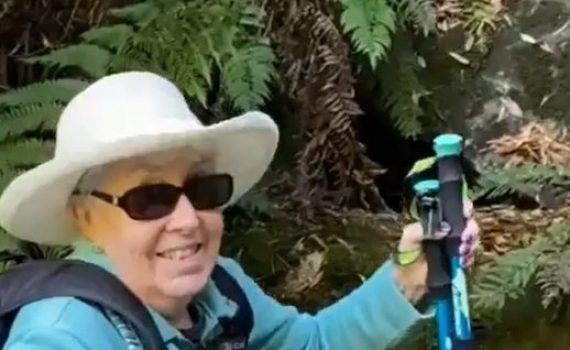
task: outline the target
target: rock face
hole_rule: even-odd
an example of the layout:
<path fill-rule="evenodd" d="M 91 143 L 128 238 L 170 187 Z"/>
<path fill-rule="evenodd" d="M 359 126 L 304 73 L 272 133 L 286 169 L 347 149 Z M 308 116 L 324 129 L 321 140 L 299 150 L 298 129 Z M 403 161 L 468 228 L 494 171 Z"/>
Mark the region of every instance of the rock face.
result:
<path fill-rule="evenodd" d="M 428 65 L 425 72 L 440 112 L 447 121 L 449 131 L 459 132 L 466 136 L 465 153 L 474 163 L 479 172 L 483 171 L 487 162 L 478 152 L 490 140 L 507 133 L 516 133 L 521 126 L 532 120 L 553 119 L 566 123 L 570 122 L 570 62 L 568 58 L 570 38 L 570 2 L 563 0 L 520 0 L 511 4 L 506 19 L 493 36 L 489 51 L 483 58 L 464 51 L 465 37 L 459 30 L 450 32 L 436 44 L 429 42 L 421 43 L 419 53 L 423 55 Z M 469 60 L 462 63 L 452 57 L 456 52 Z"/>

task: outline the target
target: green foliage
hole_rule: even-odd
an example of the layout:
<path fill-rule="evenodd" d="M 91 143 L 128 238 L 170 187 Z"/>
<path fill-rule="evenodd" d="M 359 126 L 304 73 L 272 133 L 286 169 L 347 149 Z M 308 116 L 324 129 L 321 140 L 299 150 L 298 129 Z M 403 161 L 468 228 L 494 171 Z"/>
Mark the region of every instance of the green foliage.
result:
<path fill-rule="evenodd" d="M 97 78 L 102 76 L 106 73 L 107 67 L 112 56 L 108 50 L 98 46 L 90 44 L 77 44 L 54 50 L 46 54 L 24 59 L 26 63 L 40 63 L 46 66 L 61 68 L 70 67 L 78 67 L 86 74 L 93 78 Z"/>
<path fill-rule="evenodd" d="M 195 0 L 186 2 L 156 2 L 153 11 L 147 8 L 144 18 L 146 22 L 122 47 L 112 63 L 112 70 L 143 69 L 165 75 L 177 83 L 191 98 L 196 98 L 202 105 L 207 106 L 206 99 L 209 91 L 215 87 L 212 77 L 215 68 L 222 72 L 221 85 L 225 98 L 233 108 L 240 110 L 259 107 L 269 95 L 268 83 L 276 75 L 275 64 L 275 57 L 270 46 L 259 32 L 254 30 L 263 27 L 264 13 L 252 2 L 243 2 L 231 0 L 210 1 Z"/>
<path fill-rule="evenodd" d="M 0 140 L 0 191 L 2 191 L 12 178 L 18 174 L 24 169 L 31 168 L 48 159 L 53 152 L 53 138 L 43 136 L 46 132 L 54 134 L 56 124 L 64 104 L 84 88 L 87 83 L 81 80 L 65 79 L 60 79 L 35 83 L 18 89 L 14 89 L 0 95 Z"/>
<path fill-rule="evenodd" d="M 495 7 L 493 5 L 490 0 L 464 0 L 461 13 L 463 24 L 466 30 L 474 39 L 474 46 L 480 50 L 485 52 L 486 45 L 490 35 L 496 28 L 496 22 L 498 18 Z"/>
<path fill-rule="evenodd" d="M 147 70 L 163 75 L 177 83 L 189 97 L 197 100 L 207 107 L 206 97 L 211 89 L 222 89 L 221 99 L 228 102 L 230 108 L 241 110 L 257 108 L 269 97 L 269 83 L 276 75 L 275 56 L 265 36 L 264 27 L 265 14 L 255 1 L 220 0 L 216 1 L 197 0 L 187 1 L 148 0 L 110 12 L 125 22 L 117 24 L 89 29 L 81 35 L 82 42 L 55 49 L 45 54 L 24 59 L 28 63 L 41 64 L 47 67 L 64 68 L 78 68 L 90 78 L 98 78 L 108 73 L 130 70 Z M 214 86 L 214 68 L 222 73 L 220 86 Z M 47 90 L 46 96 L 53 98 L 58 93 Z"/>
<path fill-rule="evenodd" d="M 255 46 L 245 47 L 238 49 L 232 57 L 227 62 L 224 68 L 223 76 L 224 88 L 230 98 L 233 105 L 239 109 L 244 110 L 248 110 L 256 107 L 262 104 L 264 100 L 269 97 L 269 92 L 268 85 L 271 79 L 276 76 L 273 66 L 276 59 L 272 50 L 267 45 L 257 45 Z"/>
<path fill-rule="evenodd" d="M 137 27 L 141 27 L 147 24 L 151 20 L 155 17 L 159 9 L 156 5 L 154 1 L 143 1 L 138 3 L 130 5 L 120 8 L 114 8 L 109 11 L 112 15 L 116 17 L 124 20 L 131 23 Z"/>
<path fill-rule="evenodd" d="M 57 104 L 32 104 L 10 109 L 9 111 L 0 115 L 0 122 L 2 126 L 0 130 L 0 140 L 5 140 L 9 138 L 24 134 L 30 131 L 39 130 L 54 130 L 58 119 L 62 110 L 61 106 Z M 1 165 L 2 160 L 0 160 Z"/>
<path fill-rule="evenodd" d="M 429 94 L 421 82 L 418 75 L 419 67 L 417 63 L 416 56 L 407 37 L 403 36 L 397 36 L 387 61 L 382 64 L 380 69 L 381 85 L 381 100 L 388 110 L 391 121 L 401 135 L 407 138 L 416 138 L 422 131 L 422 118 L 424 118 L 425 114 L 421 104 L 422 99 Z"/>
<path fill-rule="evenodd" d="M 475 282 L 470 295 L 472 306 L 476 312 L 480 317 L 490 319 L 496 319 L 504 308 L 508 300 L 513 300 L 519 298 L 526 292 L 529 281 L 536 272 L 538 264 L 537 262 L 540 251 L 535 245 L 527 248 L 511 252 L 480 268 Z"/>
<path fill-rule="evenodd" d="M 84 32 L 81 36 L 82 39 L 89 43 L 103 47 L 110 50 L 117 50 L 124 46 L 129 38 L 134 34 L 134 30 L 131 26 L 124 24 L 120 24 L 116 25 L 103 27 L 96 27 Z"/>
<path fill-rule="evenodd" d="M 533 286 L 538 286 L 542 297 L 542 306 L 555 312 L 561 307 L 563 298 L 570 297 L 570 266 L 568 262 L 570 257 L 570 219 L 559 223 L 554 224 L 528 247 L 513 251 L 482 267 L 475 282 L 472 295 L 474 308 L 485 318 L 498 319 L 508 301 L 515 300 L 523 295 Z M 544 187 L 567 187 L 570 183 L 570 168 L 563 166 L 532 164 L 524 164 L 516 166 L 498 167 L 483 174 L 474 190 L 473 199 L 485 197 L 491 199 L 507 195 L 516 195 L 535 196 Z"/>
<path fill-rule="evenodd" d="M 267 196 L 263 191 L 256 187 L 255 187 L 239 199 L 237 204 L 252 217 L 266 216 L 267 217 L 273 217 L 278 214 L 275 205 Z"/>
<path fill-rule="evenodd" d="M 570 247 L 564 245 L 564 249 L 561 251 L 549 254 L 544 259 L 542 270 L 537 273 L 537 283 L 542 294 L 542 306 L 546 309 L 559 309 L 564 298 L 570 296 Z"/>
<path fill-rule="evenodd" d="M 368 57 L 370 64 L 373 69 L 384 59 L 392 42 L 392 35 L 396 29 L 396 17 L 394 11 L 385 0 L 340 0 L 343 6 L 343 9 L 340 20 L 345 33 L 349 34 L 357 52 L 364 54 Z"/>
<path fill-rule="evenodd" d="M 10 90 L 0 95 L 0 107 L 12 107 L 20 105 L 37 103 L 41 104 L 55 102 L 67 102 L 76 94 L 87 86 L 87 82 L 81 80 L 69 79 L 58 79 L 54 80 L 48 80 L 35 83 L 16 89 Z"/>
<path fill-rule="evenodd" d="M 27 258 L 32 260 L 49 259 L 60 259 L 65 257 L 70 254 L 74 249 L 70 246 L 52 246 L 42 245 L 30 242 L 22 241 L 18 243 L 18 250 L 24 254 Z"/>
<path fill-rule="evenodd" d="M 8 167 L 19 167 L 23 166 L 30 167 L 46 160 L 53 152 L 53 142 L 30 138 L 26 138 L 0 145 L 0 169 L 4 169 Z"/>
<path fill-rule="evenodd" d="M 437 10 L 436 5 L 434 0 L 390 0 L 391 5 L 394 9 L 400 23 L 404 26 L 409 25 L 420 30 L 424 36 L 428 36 L 431 33 L 436 31 Z"/>
<path fill-rule="evenodd" d="M 534 164 L 524 164 L 521 165 L 505 167 L 498 167 L 482 175 L 474 189 L 473 199 L 477 199 L 484 197 L 491 199 L 514 194 L 530 196 L 534 196 L 545 186 L 566 186 L 570 185 L 570 168 L 563 166 L 557 166 Z"/>
<path fill-rule="evenodd" d="M 473 309 L 483 319 L 497 320 L 506 306 L 507 302 L 516 300 L 522 296 L 528 291 L 532 284 L 539 286 L 542 292 L 542 302 L 544 307 L 549 306 L 555 301 L 560 303 L 562 296 L 569 296 L 570 271 L 567 258 L 570 253 L 570 220 L 553 224 L 541 237 L 537 239 L 528 247 L 506 253 L 505 255 L 479 268 L 473 282 L 470 295 Z"/>

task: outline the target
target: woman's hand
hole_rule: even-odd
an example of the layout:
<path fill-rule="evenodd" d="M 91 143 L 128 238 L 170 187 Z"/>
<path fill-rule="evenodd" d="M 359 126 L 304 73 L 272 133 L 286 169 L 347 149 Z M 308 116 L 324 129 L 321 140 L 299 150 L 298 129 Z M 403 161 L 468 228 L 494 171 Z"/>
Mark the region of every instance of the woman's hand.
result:
<path fill-rule="evenodd" d="M 396 265 L 394 278 L 406 297 L 413 303 L 417 302 L 427 291 L 427 278 L 428 268 L 426 260 L 422 254 L 415 262 L 409 265 L 405 266 Z M 473 205 L 471 201 L 465 200 L 463 205 L 464 209 L 464 214 L 467 220 L 465 229 L 462 234 L 462 241 L 459 250 L 462 265 L 469 268 L 473 263 L 474 255 L 475 251 L 479 245 L 479 227 L 473 217 Z M 422 244 L 424 237 L 423 230 L 420 222 L 416 222 L 405 227 L 400 241 L 398 247 L 398 251 L 415 251 L 422 250 Z M 435 233 L 437 238 L 444 238 L 449 232 L 449 230 Z"/>

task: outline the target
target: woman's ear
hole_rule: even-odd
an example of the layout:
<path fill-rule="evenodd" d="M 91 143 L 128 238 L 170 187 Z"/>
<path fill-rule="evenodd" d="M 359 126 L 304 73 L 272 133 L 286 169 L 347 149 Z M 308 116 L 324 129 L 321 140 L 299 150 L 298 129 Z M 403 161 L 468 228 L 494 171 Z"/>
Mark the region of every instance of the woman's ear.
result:
<path fill-rule="evenodd" d="M 69 218 L 76 229 L 85 234 L 91 224 L 91 211 L 87 206 L 84 200 L 74 198 L 70 198 L 67 205 L 67 213 Z"/>

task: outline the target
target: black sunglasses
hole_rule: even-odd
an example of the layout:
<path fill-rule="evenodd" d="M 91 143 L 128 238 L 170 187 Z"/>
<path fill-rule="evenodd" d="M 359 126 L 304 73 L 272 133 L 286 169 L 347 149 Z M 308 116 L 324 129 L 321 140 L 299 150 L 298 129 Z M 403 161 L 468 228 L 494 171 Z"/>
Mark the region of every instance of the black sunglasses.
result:
<path fill-rule="evenodd" d="M 82 192 L 76 189 L 73 193 L 74 195 L 83 194 L 91 195 L 121 208 L 134 220 L 155 220 L 166 216 L 172 213 L 179 199 L 182 194 L 186 195 L 189 200 L 195 209 L 200 210 L 209 210 L 214 209 L 223 205 L 229 201 L 233 193 L 233 178 L 227 174 L 215 174 L 211 175 L 192 177 L 185 181 L 182 187 L 163 183 L 143 185 L 132 188 L 126 192 L 121 196 L 116 196 L 98 191 Z"/>

